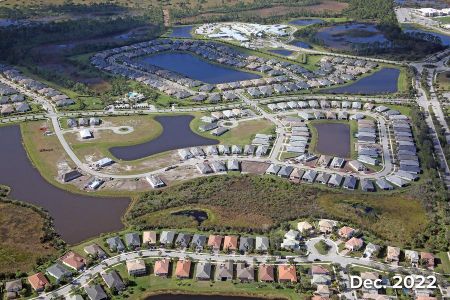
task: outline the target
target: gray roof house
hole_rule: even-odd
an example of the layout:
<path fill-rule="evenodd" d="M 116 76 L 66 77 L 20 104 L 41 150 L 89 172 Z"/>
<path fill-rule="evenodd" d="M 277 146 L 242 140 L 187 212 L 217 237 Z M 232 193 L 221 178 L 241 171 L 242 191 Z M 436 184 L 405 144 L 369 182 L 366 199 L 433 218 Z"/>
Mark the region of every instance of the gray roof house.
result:
<path fill-rule="evenodd" d="M 339 187 L 341 185 L 343 178 L 344 177 L 338 174 L 332 174 L 328 182 L 328 185 L 334 187 Z"/>
<path fill-rule="evenodd" d="M 251 237 L 245 237 L 241 236 L 240 238 L 239 247 L 239 251 L 244 253 L 253 251 L 255 247 L 255 239 Z"/>
<path fill-rule="evenodd" d="M 87 295 L 90 300 L 103 300 L 108 298 L 108 296 L 100 285 L 95 285 L 93 286 L 86 286 L 84 289 Z"/>
<path fill-rule="evenodd" d="M 269 250 L 269 240 L 267 237 L 261 236 L 257 236 L 255 239 L 255 250 L 258 251 L 264 252 Z"/>
<path fill-rule="evenodd" d="M 101 247 L 96 244 L 92 244 L 85 247 L 84 246 L 84 251 L 89 255 L 93 257 L 101 258 L 102 259 L 107 257 L 107 256 L 105 252 Z"/>
<path fill-rule="evenodd" d="M 194 235 L 191 242 L 191 247 L 195 248 L 196 249 L 202 250 L 203 248 L 206 244 L 207 238 L 205 235 L 195 234 Z"/>
<path fill-rule="evenodd" d="M 116 251 L 121 252 L 125 250 L 125 247 L 121 239 L 117 236 L 109 238 L 106 241 L 111 251 Z"/>
<path fill-rule="evenodd" d="M 364 257 L 369 258 L 373 256 L 374 255 L 378 254 L 379 250 L 380 252 L 381 247 L 372 243 L 368 243 L 364 251 Z"/>
<path fill-rule="evenodd" d="M 119 275 L 114 269 L 113 271 L 105 273 L 102 273 L 101 276 L 108 287 L 108 288 L 113 289 L 113 288 L 117 290 L 118 291 L 124 290 L 126 287 Z"/>
<path fill-rule="evenodd" d="M 184 248 L 188 247 L 190 242 L 192 238 L 192 235 L 190 234 L 183 233 L 179 233 L 175 241 L 175 244 L 179 247 Z"/>
<path fill-rule="evenodd" d="M 46 269 L 46 273 L 55 278 L 58 282 L 63 279 L 70 277 L 72 274 L 71 272 L 62 265 L 60 263 L 56 263 Z"/>
<path fill-rule="evenodd" d="M 234 159 L 230 160 L 228 160 L 227 165 L 228 170 L 231 171 L 238 171 L 240 170 L 239 161 Z"/>
<path fill-rule="evenodd" d="M 344 178 L 343 188 L 351 190 L 354 190 L 356 188 L 357 184 L 357 178 L 353 176 L 349 176 Z"/>
<path fill-rule="evenodd" d="M 370 180 L 365 178 L 361 180 L 360 184 L 361 190 L 367 192 L 371 192 L 375 191 L 375 188 L 373 182 Z"/>
<path fill-rule="evenodd" d="M 18 292 L 21 290 L 22 290 L 23 285 L 22 284 L 22 280 L 20 279 L 15 280 L 9 281 L 5 283 L 5 291 L 8 292 Z"/>
<path fill-rule="evenodd" d="M 280 166 L 273 164 L 271 164 L 266 171 L 266 174 L 275 175 L 277 175 L 279 171 L 281 168 Z"/>
<path fill-rule="evenodd" d="M 231 261 L 226 261 L 228 262 L 217 263 L 216 268 L 216 274 L 215 276 L 216 280 L 221 281 L 232 280 L 233 278 L 233 262 Z"/>
<path fill-rule="evenodd" d="M 124 237 L 125 243 L 128 249 L 134 249 L 141 246 L 141 243 L 139 233 L 126 233 Z"/>
<path fill-rule="evenodd" d="M 166 246 L 170 246 L 174 243 L 175 235 L 176 233 L 173 231 L 162 231 L 160 237 L 160 242 L 161 244 Z"/>
<path fill-rule="evenodd" d="M 279 171 L 277 175 L 280 177 L 287 178 L 289 178 L 290 174 L 291 174 L 294 168 L 291 166 L 282 166 Z"/>
<path fill-rule="evenodd" d="M 307 170 L 304 174 L 301 180 L 309 183 L 313 183 L 317 175 L 317 171 L 311 170 Z"/>
<path fill-rule="evenodd" d="M 328 275 L 313 275 L 313 277 L 311 281 L 311 284 L 318 285 L 318 284 L 329 285 L 331 282 L 331 277 Z"/>
<path fill-rule="evenodd" d="M 254 267 L 250 265 L 246 265 L 245 263 L 238 263 L 237 265 L 236 278 L 242 282 L 247 282 L 254 281 L 255 279 L 255 271 Z"/>
<path fill-rule="evenodd" d="M 198 262 L 196 268 L 196 273 L 195 278 L 199 280 L 210 280 L 211 278 L 211 263 L 207 262 Z"/>
<path fill-rule="evenodd" d="M 18 102 L 20 103 L 15 103 L 15 110 L 18 112 L 26 112 L 32 109 L 30 107 L 26 102 Z"/>
<path fill-rule="evenodd" d="M 376 184 L 380 189 L 385 190 L 392 190 L 393 188 L 393 186 L 387 182 L 384 178 L 380 178 L 376 180 Z"/>

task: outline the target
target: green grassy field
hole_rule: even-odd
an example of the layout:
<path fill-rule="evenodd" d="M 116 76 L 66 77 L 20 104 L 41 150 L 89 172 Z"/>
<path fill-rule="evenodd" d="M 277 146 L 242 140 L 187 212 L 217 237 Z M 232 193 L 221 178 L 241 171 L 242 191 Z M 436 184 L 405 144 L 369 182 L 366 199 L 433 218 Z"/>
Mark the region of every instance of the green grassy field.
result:
<path fill-rule="evenodd" d="M 238 126 L 230 129 L 229 131 L 222 135 L 217 137 L 213 136 L 208 132 L 203 132 L 199 131 L 199 127 L 202 123 L 198 116 L 190 123 L 191 130 L 200 135 L 209 138 L 217 139 L 221 144 L 236 145 L 246 145 L 251 143 L 251 141 L 257 133 L 268 134 L 274 134 L 276 126 L 271 122 L 267 120 L 263 119 L 252 120 L 244 121 L 240 121 Z"/>

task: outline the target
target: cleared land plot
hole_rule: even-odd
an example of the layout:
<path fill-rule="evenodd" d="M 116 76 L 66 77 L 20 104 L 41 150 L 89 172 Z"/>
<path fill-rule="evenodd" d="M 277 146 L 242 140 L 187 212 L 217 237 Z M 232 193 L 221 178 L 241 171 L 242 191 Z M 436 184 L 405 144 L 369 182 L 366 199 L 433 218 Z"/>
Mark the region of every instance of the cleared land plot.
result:
<path fill-rule="evenodd" d="M 0 273 L 13 272 L 19 271 L 24 272 L 31 270 L 39 257 L 55 254 L 56 250 L 48 244 L 41 243 L 40 239 L 43 235 L 42 229 L 44 225 L 44 219 L 36 212 L 29 208 L 10 203 L 0 202 Z"/>

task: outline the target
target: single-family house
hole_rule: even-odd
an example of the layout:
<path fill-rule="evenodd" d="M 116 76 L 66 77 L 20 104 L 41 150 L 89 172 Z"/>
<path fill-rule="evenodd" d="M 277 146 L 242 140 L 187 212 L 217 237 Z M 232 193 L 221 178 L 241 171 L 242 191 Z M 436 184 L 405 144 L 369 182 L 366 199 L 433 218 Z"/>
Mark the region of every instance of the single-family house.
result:
<path fill-rule="evenodd" d="M 258 269 L 259 281 L 266 282 L 274 282 L 275 278 L 274 273 L 274 266 L 272 265 L 261 264 Z"/>
<path fill-rule="evenodd" d="M 185 259 L 177 261 L 175 273 L 175 276 L 180 279 L 186 279 L 190 277 L 190 275 L 191 261 L 188 259 Z"/>
<path fill-rule="evenodd" d="M 279 265 L 278 268 L 278 281 L 281 282 L 297 282 L 297 280 L 296 267 L 293 265 Z"/>
<path fill-rule="evenodd" d="M 362 247 L 364 243 L 362 239 L 360 238 L 353 237 L 345 243 L 345 248 L 350 251 L 356 251 L 362 248 Z"/>
<path fill-rule="evenodd" d="M 114 289 L 117 291 L 121 291 L 125 289 L 126 287 L 116 270 L 112 270 L 112 271 L 101 273 L 101 276 L 103 280 L 108 287 L 110 289 Z"/>
<path fill-rule="evenodd" d="M 127 270 L 129 275 L 132 276 L 139 276 L 146 275 L 147 271 L 146 265 L 144 260 L 142 259 L 134 259 L 130 260 L 127 260 L 126 265 Z"/>
<path fill-rule="evenodd" d="M 248 265 L 245 263 L 239 263 L 237 264 L 236 273 L 236 279 L 237 279 L 241 282 L 251 282 L 255 280 L 255 270 L 253 266 L 252 265 Z"/>
<path fill-rule="evenodd" d="M 101 286 L 97 284 L 97 285 L 83 287 L 86 294 L 90 300 L 105 300 L 109 298 Z"/>
<path fill-rule="evenodd" d="M 223 238 L 223 236 L 219 235 L 210 235 L 208 239 L 208 247 L 209 247 L 214 250 L 220 250 Z"/>
<path fill-rule="evenodd" d="M 196 272 L 195 278 L 198 280 L 210 280 L 211 278 L 211 263 L 207 262 L 198 262 L 196 266 Z"/>
<path fill-rule="evenodd" d="M 43 273 L 39 272 L 28 277 L 28 279 L 27 279 L 33 290 L 37 292 L 41 292 L 44 291 L 47 286 L 50 286 L 50 283 Z"/>
<path fill-rule="evenodd" d="M 161 277 L 167 277 L 169 273 L 170 261 L 169 259 L 165 258 L 155 262 L 154 269 L 154 275 Z"/>
<path fill-rule="evenodd" d="M 228 261 L 226 262 L 217 263 L 216 266 L 216 275 L 215 277 L 217 281 L 223 281 L 232 280 L 233 278 L 233 262 L 231 261 Z"/>

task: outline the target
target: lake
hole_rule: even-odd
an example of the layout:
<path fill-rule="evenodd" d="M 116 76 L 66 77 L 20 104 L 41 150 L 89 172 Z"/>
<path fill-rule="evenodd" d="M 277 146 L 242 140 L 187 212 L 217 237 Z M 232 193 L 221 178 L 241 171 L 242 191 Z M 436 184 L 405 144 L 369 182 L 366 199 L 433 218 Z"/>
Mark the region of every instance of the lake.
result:
<path fill-rule="evenodd" d="M 180 38 L 192 38 L 191 29 L 192 31 L 193 26 L 177 26 L 179 27 L 174 27 L 172 28 L 172 32 L 169 36 L 169 37 Z"/>
<path fill-rule="evenodd" d="M 324 21 L 320 19 L 295 19 L 297 20 L 290 21 L 289 24 L 303 26 L 311 25 L 316 24 L 320 24 L 324 23 Z"/>
<path fill-rule="evenodd" d="M 193 295 L 173 294 L 163 294 L 159 295 L 156 295 L 146 298 L 146 300 L 265 300 L 265 298 L 261 298 L 234 296 L 230 296 L 208 295 Z"/>
<path fill-rule="evenodd" d="M 313 47 L 307 43 L 299 40 L 295 40 L 289 44 L 302 48 L 309 49 Z"/>
<path fill-rule="evenodd" d="M 365 94 L 363 95 L 379 94 L 394 93 L 398 91 L 398 81 L 400 70 L 393 68 L 384 68 L 349 85 L 330 89 L 323 90 L 322 93 L 345 94 Z"/>
<path fill-rule="evenodd" d="M 193 132 L 189 126 L 194 117 L 189 115 L 183 115 L 179 116 L 159 116 L 154 118 L 163 126 L 163 132 L 157 138 L 145 143 L 129 146 L 112 147 L 109 150 L 113 156 L 119 159 L 128 161 L 142 158 L 166 151 L 179 149 L 188 147 L 219 144 L 217 140 L 203 137 Z"/>
<path fill-rule="evenodd" d="M 98 235 L 105 232 L 116 231 L 123 228 L 121 218 L 131 201 L 127 198 L 102 198 L 73 194 L 55 187 L 47 182 L 32 165 L 22 144 L 20 126 L 8 126 L 0 128 L 0 140 L 5 141 L 0 148 L 0 183 L 11 187 L 11 198 L 33 204 L 42 207 L 48 211 L 53 218 L 56 230 L 66 242 L 73 244 Z"/>
<path fill-rule="evenodd" d="M 140 62 L 173 71 L 186 76 L 192 79 L 194 79 L 211 84 L 215 84 L 261 78 L 256 74 L 230 68 L 217 64 L 206 61 L 195 55 L 190 53 L 167 52 L 157 54 L 142 58 Z"/>
<path fill-rule="evenodd" d="M 347 23 L 347 24 L 325 27 L 318 30 L 316 36 L 326 47 L 344 50 L 351 50 L 354 44 L 361 44 L 379 42 L 387 42 L 388 40 L 383 33 L 378 30 L 374 24 L 364 23 Z"/>
<path fill-rule="evenodd" d="M 294 52 L 289 50 L 283 49 L 272 49 L 267 51 L 269 51 L 269 52 L 277 54 L 284 56 L 288 56 L 292 54 Z"/>
<path fill-rule="evenodd" d="M 340 123 L 321 123 L 315 124 L 311 124 L 317 129 L 318 138 L 316 146 L 315 151 L 325 155 L 337 156 L 339 157 L 346 158 L 350 157 L 350 128 L 348 124 Z"/>
<path fill-rule="evenodd" d="M 403 31 L 406 33 L 426 33 L 440 38 L 442 42 L 442 44 L 446 46 L 450 46 L 450 36 L 444 34 L 426 30 L 422 29 L 419 29 L 412 26 L 405 25 L 404 27 L 403 25 Z"/>

